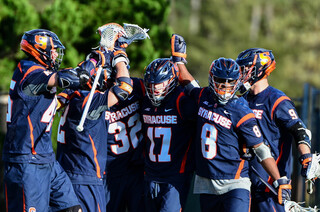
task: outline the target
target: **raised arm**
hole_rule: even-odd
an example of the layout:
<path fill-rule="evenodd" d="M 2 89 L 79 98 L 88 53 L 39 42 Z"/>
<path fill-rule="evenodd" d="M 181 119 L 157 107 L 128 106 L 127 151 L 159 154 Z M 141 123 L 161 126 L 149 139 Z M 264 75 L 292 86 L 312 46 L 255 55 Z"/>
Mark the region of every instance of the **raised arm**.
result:
<path fill-rule="evenodd" d="M 181 35 L 175 34 L 173 34 L 171 38 L 171 47 L 172 59 L 174 63 L 178 66 L 179 72 L 179 83 L 184 86 L 185 86 L 189 93 L 194 87 L 200 87 L 198 83 L 190 73 L 187 68 L 185 64 L 187 63 L 186 58 L 187 57 L 186 50 L 186 43 L 184 39 Z"/>

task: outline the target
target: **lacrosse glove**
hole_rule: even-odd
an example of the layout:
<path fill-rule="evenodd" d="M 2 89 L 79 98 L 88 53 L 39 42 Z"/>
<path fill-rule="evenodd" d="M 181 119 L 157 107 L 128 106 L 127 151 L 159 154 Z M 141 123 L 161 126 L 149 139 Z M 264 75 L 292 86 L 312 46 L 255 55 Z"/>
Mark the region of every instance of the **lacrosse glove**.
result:
<path fill-rule="evenodd" d="M 307 177 L 307 173 L 310 168 L 312 160 L 312 154 L 310 153 L 306 153 L 308 154 L 304 154 L 299 157 L 299 160 L 302 166 L 301 170 L 301 174 L 303 177 Z"/>
<path fill-rule="evenodd" d="M 171 38 L 171 45 L 172 61 L 176 63 L 181 63 L 185 64 L 187 63 L 186 58 L 187 57 L 186 50 L 186 43 L 183 37 L 177 34 L 173 34 Z"/>
<path fill-rule="evenodd" d="M 83 84 L 85 84 L 89 79 L 89 73 L 81 69 L 76 68 L 74 69 L 70 68 L 68 69 L 63 69 L 57 72 L 58 86 L 61 88 L 68 88 L 76 90 L 76 89 L 81 88 Z"/>
<path fill-rule="evenodd" d="M 275 188 L 276 188 L 278 192 L 278 203 L 283 205 L 285 200 L 290 200 L 291 198 L 291 191 L 292 187 L 291 184 L 291 180 L 287 179 L 286 175 L 273 182 L 274 189 Z"/>

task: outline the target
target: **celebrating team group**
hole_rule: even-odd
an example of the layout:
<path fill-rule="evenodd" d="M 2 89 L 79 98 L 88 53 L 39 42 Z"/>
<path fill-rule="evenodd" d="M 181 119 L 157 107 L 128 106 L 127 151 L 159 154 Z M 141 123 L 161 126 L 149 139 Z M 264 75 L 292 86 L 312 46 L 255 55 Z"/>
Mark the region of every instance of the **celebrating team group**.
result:
<path fill-rule="evenodd" d="M 156 58 L 146 67 L 143 79 L 129 76 L 130 61 L 126 51 L 131 42 L 121 39 L 126 36 L 122 26 L 113 23 L 99 27 L 100 43 L 77 67 L 59 70 L 65 48 L 55 33 L 44 29 L 36 29 L 25 32 L 20 43 L 21 49 L 28 57 L 19 62 L 14 72 L 10 85 L 7 115 L 7 130 L 3 150 L 3 160 L 5 164 L 4 182 L 6 209 L 10 212 L 24 211 L 31 212 L 59 211 L 72 212 L 126 212 L 177 212 L 184 211 L 189 191 L 200 196 L 200 207 L 203 212 L 219 211 L 233 212 L 264 211 L 285 211 L 284 202 L 291 199 L 292 145 L 296 145 L 301 163 L 301 176 L 308 177 L 311 165 L 319 169 L 320 155 L 311 153 L 311 133 L 299 117 L 292 101 L 281 91 L 268 84 L 268 77 L 275 68 L 275 59 L 271 50 L 260 48 L 250 48 L 241 52 L 235 60 L 223 57 L 214 59 L 209 69 L 208 87 L 200 87 L 187 68 L 187 44 L 181 35 L 173 34 L 168 43 L 171 53 L 167 58 Z M 61 112 L 57 138 L 57 150 L 55 155 L 51 140 L 51 128 L 56 110 Z M 102 41 L 107 29 L 115 35 L 109 46 Z M 77 129 L 85 110 L 83 129 Z M 57 94 L 57 87 L 62 91 Z"/>

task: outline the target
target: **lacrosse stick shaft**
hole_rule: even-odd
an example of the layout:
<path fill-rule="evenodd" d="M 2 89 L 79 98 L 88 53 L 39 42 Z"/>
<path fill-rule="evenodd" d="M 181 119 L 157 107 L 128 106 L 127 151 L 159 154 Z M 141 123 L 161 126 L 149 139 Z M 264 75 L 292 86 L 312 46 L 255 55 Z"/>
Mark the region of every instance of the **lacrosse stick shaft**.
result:
<path fill-rule="evenodd" d="M 313 184 L 312 180 L 308 180 L 306 181 L 307 187 L 307 192 L 308 194 L 312 194 L 313 192 Z"/>
<path fill-rule="evenodd" d="M 251 169 L 252 169 L 254 174 L 259 178 L 261 182 L 267 186 L 270 190 L 271 192 L 277 196 L 278 196 L 278 194 L 276 190 L 267 182 L 263 179 L 256 169 L 252 166 L 251 165 Z"/>
<path fill-rule="evenodd" d="M 88 99 L 83 112 L 78 126 L 76 128 L 79 132 L 83 131 L 83 127 L 86 117 L 88 113 L 89 108 L 91 104 L 94 93 L 96 89 L 99 78 L 100 75 L 102 70 L 102 66 L 99 66 L 98 70 L 97 71 L 96 76 L 93 83 Z"/>

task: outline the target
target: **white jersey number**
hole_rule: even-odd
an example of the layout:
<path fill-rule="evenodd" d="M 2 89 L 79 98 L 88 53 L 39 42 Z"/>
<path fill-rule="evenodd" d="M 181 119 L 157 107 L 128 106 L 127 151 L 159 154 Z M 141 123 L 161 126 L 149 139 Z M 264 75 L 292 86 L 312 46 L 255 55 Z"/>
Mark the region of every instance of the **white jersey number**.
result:
<path fill-rule="evenodd" d="M 171 134 L 172 136 L 171 128 L 169 127 L 149 127 L 147 131 L 147 135 L 151 143 L 149 151 L 149 159 L 154 162 L 170 162 L 171 160 L 171 156 L 169 153 L 171 141 Z M 162 138 L 161 148 L 160 153 L 159 155 L 155 155 L 154 152 L 154 148 L 156 144 L 154 140 L 154 138 Z"/>
<path fill-rule="evenodd" d="M 213 159 L 216 156 L 217 152 L 217 143 L 216 145 L 217 139 L 218 131 L 213 124 L 205 123 L 202 128 L 201 135 L 201 150 L 203 157 L 209 160 Z"/>
<path fill-rule="evenodd" d="M 131 144 L 134 149 L 138 146 L 138 145 L 142 138 L 138 138 L 137 134 L 140 130 L 141 132 L 142 125 L 138 114 L 133 115 L 135 116 L 130 117 L 127 124 L 129 128 L 127 128 L 125 123 L 120 121 L 112 123 L 109 125 L 108 132 L 110 134 L 114 134 L 115 140 L 118 144 L 112 144 L 111 147 L 111 151 L 115 154 L 117 155 L 122 154 L 128 151 L 130 147 Z M 128 133 L 128 129 L 131 128 L 129 135 Z"/>
<path fill-rule="evenodd" d="M 68 113 L 69 109 L 69 105 L 66 106 L 68 107 L 66 107 L 64 112 L 60 119 L 58 130 L 57 141 L 63 144 L 65 144 L 65 131 L 60 129 L 62 128 L 61 127 L 65 124 L 66 120 L 66 117 Z"/>
<path fill-rule="evenodd" d="M 6 118 L 6 122 L 10 123 L 11 122 L 12 110 L 12 101 L 10 97 L 11 96 L 8 96 L 8 100 L 7 111 Z"/>
<path fill-rule="evenodd" d="M 54 116 L 56 112 L 57 102 L 57 98 L 55 95 L 55 97 L 50 105 L 47 109 L 42 116 L 41 121 L 41 122 L 46 123 L 48 124 L 46 130 L 46 132 L 48 132 L 52 129 L 51 128 L 53 121 Z"/>

